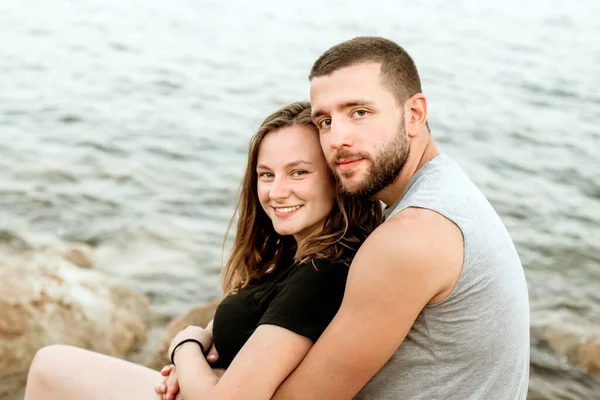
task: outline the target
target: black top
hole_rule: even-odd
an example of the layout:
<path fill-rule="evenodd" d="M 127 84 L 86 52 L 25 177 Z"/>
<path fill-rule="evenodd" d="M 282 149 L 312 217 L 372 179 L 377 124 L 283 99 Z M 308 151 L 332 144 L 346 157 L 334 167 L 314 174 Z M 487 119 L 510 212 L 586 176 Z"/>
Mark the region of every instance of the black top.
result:
<path fill-rule="evenodd" d="M 223 299 L 215 313 L 213 329 L 214 343 L 219 355 L 219 361 L 212 366 L 215 368 L 227 368 L 257 327 L 262 324 L 270 324 L 279 326 L 306 337 L 315 342 L 329 324 L 340 307 L 344 292 L 348 270 L 346 265 L 316 259 L 316 269 L 311 262 L 280 268 L 260 279 L 257 283 Z"/>

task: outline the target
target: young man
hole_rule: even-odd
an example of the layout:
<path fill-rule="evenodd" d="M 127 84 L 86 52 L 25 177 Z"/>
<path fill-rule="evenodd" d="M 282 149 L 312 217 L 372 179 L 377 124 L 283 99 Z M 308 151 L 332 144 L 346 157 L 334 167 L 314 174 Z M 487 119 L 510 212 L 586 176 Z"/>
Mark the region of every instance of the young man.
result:
<path fill-rule="evenodd" d="M 527 287 L 521 262 L 505 226 L 484 196 L 454 161 L 438 151 L 427 124 L 427 101 L 422 93 L 419 75 L 412 59 L 400 46 L 386 39 L 362 37 L 339 44 L 325 52 L 314 64 L 310 77 L 310 91 L 313 121 L 319 128 L 322 148 L 343 190 L 350 195 L 375 196 L 386 205 L 386 220 L 364 243 L 351 265 L 344 300 L 337 315 L 301 364 L 280 387 L 274 399 L 484 399 L 513 400 L 526 398 L 529 372 L 529 308 Z"/>

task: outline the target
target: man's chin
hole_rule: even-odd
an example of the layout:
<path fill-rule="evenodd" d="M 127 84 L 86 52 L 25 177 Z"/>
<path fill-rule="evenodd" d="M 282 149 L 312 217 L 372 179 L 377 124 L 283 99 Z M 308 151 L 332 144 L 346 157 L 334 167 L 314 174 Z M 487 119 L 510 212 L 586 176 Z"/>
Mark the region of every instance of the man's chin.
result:
<path fill-rule="evenodd" d="M 364 190 L 364 181 L 360 180 L 353 176 L 349 178 L 343 177 L 339 177 L 339 184 L 341 192 L 346 195 L 352 196 L 356 196 L 361 194 Z"/>

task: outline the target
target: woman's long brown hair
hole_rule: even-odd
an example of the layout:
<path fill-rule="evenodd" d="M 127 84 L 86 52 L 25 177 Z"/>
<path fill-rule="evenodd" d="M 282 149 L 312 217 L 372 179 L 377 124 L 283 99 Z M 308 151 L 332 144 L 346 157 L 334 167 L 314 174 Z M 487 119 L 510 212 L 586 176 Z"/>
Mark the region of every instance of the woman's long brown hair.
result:
<path fill-rule="evenodd" d="M 340 195 L 337 189 L 334 205 L 322 229 L 302 242 L 301 247 L 297 248 L 294 236 L 281 236 L 275 232 L 272 222 L 261 206 L 258 200 L 256 167 L 260 145 L 267 134 L 290 126 L 310 126 L 318 136 L 318 132 L 311 119 L 310 102 L 295 102 L 280 109 L 267 117 L 250 141 L 247 165 L 234 215 L 227 229 L 228 234 L 237 216 L 237 228 L 231 254 L 225 266 L 222 277 L 222 283 L 225 294 L 234 293 L 250 285 L 252 281 L 265 275 L 270 269 L 284 263 L 301 262 L 318 259 L 344 263 L 349 266 L 356 252 L 363 241 L 382 222 L 382 212 L 380 203 L 372 198 L 353 198 Z M 332 175 L 332 184 L 336 183 Z"/>

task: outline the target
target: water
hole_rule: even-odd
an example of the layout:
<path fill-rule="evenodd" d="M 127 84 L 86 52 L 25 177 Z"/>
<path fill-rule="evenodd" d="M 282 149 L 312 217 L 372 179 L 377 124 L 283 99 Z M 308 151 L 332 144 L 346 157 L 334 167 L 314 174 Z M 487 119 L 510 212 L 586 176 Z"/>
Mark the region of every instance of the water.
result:
<path fill-rule="evenodd" d="M 248 139 L 266 115 L 286 102 L 308 99 L 307 73 L 316 57 L 329 46 L 357 35 L 383 35 L 403 44 L 416 59 L 430 104 L 430 125 L 442 150 L 460 162 L 497 208 L 515 240 L 525 266 L 530 289 L 534 333 L 544 327 L 570 322 L 600 330 L 600 172 L 596 154 L 600 149 L 600 3 L 590 0 L 576 2 L 537 0 L 525 3 L 514 0 L 484 4 L 475 1 L 359 2 L 309 0 L 285 5 L 277 1 L 139 1 L 1 0 L 0 7 L 0 234 L 5 246 L 11 239 L 84 241 L 98 247 L 98 267 L 152 298 L 154 319 L 161 321 L 218 295 L 222 243 L 244 166 Z M 533 334 L 531 397 L 554 399 L 600 398 L 600 381 L 566 365 L 540 344 Z"/>

